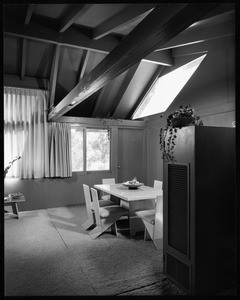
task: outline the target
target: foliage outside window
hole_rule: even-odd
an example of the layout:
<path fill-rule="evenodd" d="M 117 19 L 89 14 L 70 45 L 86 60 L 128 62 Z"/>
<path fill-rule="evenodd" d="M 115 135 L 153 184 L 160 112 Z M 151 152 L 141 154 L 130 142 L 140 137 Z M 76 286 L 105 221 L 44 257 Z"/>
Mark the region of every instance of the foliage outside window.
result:
<path fill-rule="evenodd" d="M 86 136 L 86 144 L 87 154 L 86 161 L 87 171 L 98 170 L 109 170 L 110 168 L 110 144 L 108 136 L 108 130 L 87 129 Z"/>
<path fill-rule="evenodd" d="M 78 128 L 74 127 L 75 128 L 71 128 L 71 142 L 72 160 L 72 171 L 83 171 L 84 169 L 83 147 L 83 129 Z"/>
<path fill-rule="evenodd" d="M 82 129 L 76 127 L 72 127 L 71 131 L 72 145 L 72 171 L 105 171 L 110 170 L 110 145 L 109 134 L 108 130 L 104 129 Z"/>

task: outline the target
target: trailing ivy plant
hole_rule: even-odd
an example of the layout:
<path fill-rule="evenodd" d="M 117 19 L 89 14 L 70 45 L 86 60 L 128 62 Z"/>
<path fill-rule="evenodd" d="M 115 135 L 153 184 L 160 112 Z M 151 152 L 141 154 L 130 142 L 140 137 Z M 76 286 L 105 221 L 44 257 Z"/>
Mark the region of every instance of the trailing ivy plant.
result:
<path fill-rule="evenodd" d="M 162 150 L 162 158 L 164 161 L 171 162 L 175 162 L 174 155 L 174 148 L 177 136 L 176 134 L 178 129 L 171 126 L 166 126 L 166 128 L 165 129 L 161 128 L 160 131 L 160 142 L 159 140 L 160 146 L 160 150 Z M 169 133 L 167 141 L 166 140 L 167 133 Z"/>
<path fill-rule="evenodd" d="M 164 128 L 160 128 L 159 141 L 160 146 L 160 150 L 162 150 L 162 159 L 166 162 L 172 162 L 172 163 L 176 162 L 175 158 L 174 157 L 174 148 L 176 144 L 177 134 L 178 130 L 183 127 L 185 126 L 192 125 L 203 125 L 203 123 L 200 119 L 200 117 L 195 114 L 195 110 L 192 108 L 190 104 L 184 107 L 181 105 L 178 110 L 171 114 L 167 117 L 167 123 Z M 163 115 L 160 116 L 163 117 Z"/>
<path fill-rule="evenodd" d="M 108 133 L 108 138 L 110 141 L 110 127 L 107 122 L 106 120 L 108 119 L 115 120 L 116 122 L 120 121 L 121 122 L 123 121 L 119 119 L 115 119 L 109 115 L 111 114 L 109 112 L 106 117 L 102 118 L 102 117 L 97 116 L 97 120 L 98 118 L 100 122 L 107 131 Z"/>

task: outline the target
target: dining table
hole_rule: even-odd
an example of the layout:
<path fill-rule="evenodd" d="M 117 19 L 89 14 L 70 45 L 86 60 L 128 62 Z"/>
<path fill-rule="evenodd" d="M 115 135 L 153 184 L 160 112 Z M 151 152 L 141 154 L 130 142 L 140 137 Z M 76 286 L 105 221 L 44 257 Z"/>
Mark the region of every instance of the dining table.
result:
<path fill-rule="evenodd" d="M 120 206 L 121 206 L 129 210 L 129 220 L 130 236 L 135 236 L 137 232 L 144 230 L 144 225 L 142 221 L 135 213 L 137 211 L 151 209 L 155 209 L 155 200 L 157 196 L 162 196 L 163 192 L 161 188 L 154 188 L 149 186 L 143 185 L 135 189 L 130 189 L 122 183 L 118 183 L 116 184 L 94 184 L 94 188 L 107 194 L 112 195 L 120 199 Z"/>

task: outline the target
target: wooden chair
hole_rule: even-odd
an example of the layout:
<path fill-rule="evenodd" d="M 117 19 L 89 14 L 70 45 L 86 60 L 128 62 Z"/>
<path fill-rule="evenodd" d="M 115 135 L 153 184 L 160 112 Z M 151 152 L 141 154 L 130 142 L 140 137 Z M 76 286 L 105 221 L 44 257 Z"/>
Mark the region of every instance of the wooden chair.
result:
<path fill-rule="evenodd" d="M 102 184 L 115 184 L 115 178 L 105 178 L 107 179 L 102 179 Z M 102 196 L 101 199 L 106 200 L 110 200 L 111 198 L 112 197 L 108 194 L 106 194 Z"/>
<path fill-rule="evenodd" d="M 112 205 L 110 206 L 100 207 L 99 204 L 98 194 L 96 190 L 97 189 L 91 188 L 91 192 L 93 203 L 95 215 L 96 223 L 96 227 L 92 230 L 89 232 L 90 236 L 94 239 L 101 235 L 104 232 L 110 227 L 113 234 L 117 235 L 117 231 L 116 222 L 118 220 L 122 217 L 127 215 L 129 220 L 129 211 L 126 209 L 117 205 Z"/>
<path fill-rule="evenodd" d="M 163 237 L 163 205 L 162 196 L 157 196 L 156 201 L 156 209 L 150 210 L 141 211 L 137 211 L 135 214 L 140 218 L 141 218 L 145 226 L 144 239 L 144 240 L 148 240 L 151 238 L 153 241 L 155 245 L 158 250 L 162 249 Z"/>
<path fill-rule="evenodd" d="M 163 182 L 158 180 L 154 180 L 154 185 L 153 186 L 154 188 L 158 188 L 162 189 Z"/>
<path fill-rule="evenodd" d="M 88 218 L 81 226 L 86 230 L 90 228 L 91 226 L 95 225 L 95 221 L 94 210 L 91 197 L 89 185 L 83 184 L 83 188 L 84 192 L 86 206 L 88 217 Z M 112 201 L 108 200 L 100 200 L 99 206 L 102 207 L 111 205 L 115 205 L 114 204 Z"/>

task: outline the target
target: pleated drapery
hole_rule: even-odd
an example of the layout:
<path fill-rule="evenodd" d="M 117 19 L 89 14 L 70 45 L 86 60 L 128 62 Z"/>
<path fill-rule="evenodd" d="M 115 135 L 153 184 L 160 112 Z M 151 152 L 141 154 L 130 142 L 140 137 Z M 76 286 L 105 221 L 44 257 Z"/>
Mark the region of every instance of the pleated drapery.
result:
<path fill-rule="evenodd" d="M 49 132 L 50 166 L 50 177 L 72 177 L 72 171 L 71 148 L 71 136 L 70 125 L 65 123 L 49 123 Z"/>
<path fill-rule="evenodd" d="M 8 172 L 7 177 L 30 178 L 36 178 L 49 177 L 49 157 L 48 134 L 48 127 L 46 119 L 47 100 L 47 91 L 28 89 L 9 87 L 4 87 L 4 166 L 6 167 L 13 158 L 20 155 L 21 159 L 14 163 Z"/>
<path fill-rule="evenodd" d="M 8 171 L 7 177 L 23 178 L 24 179 L 33 178 L 56 177 L 72 177 L 71 151 L 71 137 L 70 124 L 58 123 L 48 123 L 46 118 L 47 114 L 47 102 L 48 92 L 41 90 L 26 89 L 10 87 L 4 87 L 4 169 L 16 156 L 21 156 L 21 159 L 15 162 Z"/>

